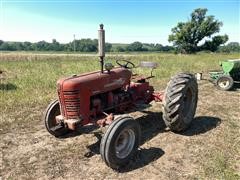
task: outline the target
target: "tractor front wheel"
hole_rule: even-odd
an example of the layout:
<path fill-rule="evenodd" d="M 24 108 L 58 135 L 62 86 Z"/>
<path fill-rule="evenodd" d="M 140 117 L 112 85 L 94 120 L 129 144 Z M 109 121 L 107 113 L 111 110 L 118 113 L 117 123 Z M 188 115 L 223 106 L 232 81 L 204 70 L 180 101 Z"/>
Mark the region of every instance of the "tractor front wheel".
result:
<path fill-rule="evenodd" d="M 234 84 L 234 82 L 231 76 L 225 75 L 223 75 L 217 78 L 219 79 L 216 80 L 216 84 L 218 88 L 218 89 L 222 90 L 227 91 L 231 89 L 232 89 L 232 88 Z"/>
<path fill-rule="evenodd" d="M 140 141 L 140 127 L 138 123 L 132 117 L 126 116 L 120 116 L 120 117 L 113 121 L 111 125 L 108 128 L 101 141 L 100 149 L 100 153 L 102 158 L 108 166 L 112 168 L 112 169 L 119 170 L 122 166 L 127 164 L 135 154 L 137 151 Z"/>
<path fill-rule="evenodd" d="M 69 131 L 64 125 L 63 123 L 57 123 L 55 117 L 58 115 L 60 115 L 60 108 L 59 101 L 57 100 L 55 100 L 49 104 L 45 112 L 43 117 L 45 124 L 45 126 L 48 132 L 54 136 L 57 137 L 61 136 L 65 134 Z"/>
<path fill-rule="evenodd" d="M 163 118 L 166 125 L 168 127 L 173 131 L 178 132 L 185 130 L 189 126 L 193 119 L 195 114 L 197 105 L 198 97 L 198 85 L 196 79 L 193 74 L 185 73 L 181 73 L 177 75 L 173 77 L 172 77 L 168 84 L 164 94 L 163 101 Z"/>

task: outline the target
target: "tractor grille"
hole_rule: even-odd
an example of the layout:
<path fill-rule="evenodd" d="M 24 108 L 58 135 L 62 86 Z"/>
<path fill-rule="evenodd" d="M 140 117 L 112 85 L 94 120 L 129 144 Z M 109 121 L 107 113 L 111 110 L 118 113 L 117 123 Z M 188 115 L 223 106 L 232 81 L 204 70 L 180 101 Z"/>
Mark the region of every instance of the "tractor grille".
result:
<path fill-rule="evenodd" d="M 79 90 L 75 90 L 73 91 L 63 91 L 64 101 L 66 111 L 65 112 L 65 116 L 68 118 L 78 118 L 80 115 L 80 103 L 79 92 L 80 94 Z"/>

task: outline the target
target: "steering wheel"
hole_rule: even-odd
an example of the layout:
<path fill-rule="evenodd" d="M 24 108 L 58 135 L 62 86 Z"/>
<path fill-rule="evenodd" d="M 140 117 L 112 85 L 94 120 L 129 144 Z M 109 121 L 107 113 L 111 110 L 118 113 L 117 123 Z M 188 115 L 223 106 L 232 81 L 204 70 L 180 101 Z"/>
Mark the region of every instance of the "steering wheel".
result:
<path fill-rule="evenodd" d="M 116 63 L 121 67 L 128 68 L 126 69 L 131 69 L 136 67 L 135 64 L 129 61 L 121 59 L 122 60 L 118 59 L 120 60 L 116 60 Z M 131 66 L 128 66 L 129 65 Z"/>

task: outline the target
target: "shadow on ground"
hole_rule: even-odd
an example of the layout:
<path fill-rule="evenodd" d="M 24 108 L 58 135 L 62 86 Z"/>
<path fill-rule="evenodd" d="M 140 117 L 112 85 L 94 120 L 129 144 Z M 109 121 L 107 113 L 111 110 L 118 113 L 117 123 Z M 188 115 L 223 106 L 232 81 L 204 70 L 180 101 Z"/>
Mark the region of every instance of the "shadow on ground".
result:
<path fill-rule="evenodd" d="M 141 145 L 150 140 L 156 136 L 160 133 L 166 131 L 165 128 L 166 127 L 162 119 L 162 113 L 160 112 L 161 113 L 145 111 L 143 112 L 147 114 L 136 119 L 139 123 L 141 128 L 141 140 L 140 145 Z M 87 146 L 87 148 L 91 151 L 87 153 L 86 156 L 89 157 L 93 156 L 94 154 L 98 154 L 100 153 L 99 150 L 101 140 L 103 133 L 97 132 L 93 132 L 93 133 L 98 140 L 97 141 L 97 142 L 91 145 Z M 69 137 L 77 135 L 81 135 L 79 134 L 84 132 L 83 131 L 76 132 L 76 134 L 70 133 L 72 134 L 68 135 L 66 136 Z M 84 130 L 88 133 L 90 132 L 88 130 Z M 93 130 L 95 130 L 94 128 L 93 126 Z"/>
<path fill-rule="evenodd" d="M 143 149 L 139 149 L 137 153 L 137 156 L 132 160 L 130 162 L 127 166 L 119 170 L 120 173 L 129 172 L 134 170 L 137 169 L 141 168 L 155 161 L 160 158 L 160 157 L 164 155 L 165 152 L 162 149 L 154 147 L 149 147 L 151 148 Z"/>
<path fill-rule="evenodd" d="M 221 119 L 217 118 L 218 117 L 204 116 L 198 116 L 200 117 L 195 117 L 190 126 L 187 130 L 181 133 L 180 134 L 188 136 L 191 136 L 205 133 L 215 128 L 221 123 Z"/>
<path fill-rule="evenodd" d="M 140 117 L 136 119 L 139 123 L 141 127 L 141 134 L 142 132 L 141 139 L 141 145 L 150 140 L 156 136 L 160 133 L 167 131 L 166 130 L 166 126 L 162 118 L 162 112 L 157 112 L 145 111 L 141 111 L 147 115 L 145 115 Z"/>
<path fill-rule="evenodd" d="M 240 89 L 240 82 L 235 82 L 233 87 L 233 91 L 239 91 Z"/>
<path fill-rule="evenodd" d="M 143 145 L 145 142 L 149 141 L 160 133 L 166 132 L 168 131 L 162 118 L 162 112 L 157 112 L 141 111 L 146 114 L 136 119 L 139 123 L 141 128 L 141 141 L 140 145 Z M 139 149 L 136 156 L 132 159 L 128 165 L 122 169 L 119 170 L 119 172 L 127 172 L 143 167 L 156 160 L 163 156 L 165 152 L 161 149 L 156 147 L 151 147 L 147 149 Z M 201 134 L 211 130 L 219 125 L 221 121 L 218 117 L 203 116 L 199 116 L 194 119 L 190 127 L 186 131 L 178 134 L 190 136 Z M 97 136 L 97 142 L 86 147 L 90 150 L 83 156 L 89 158 L 96 154 L 100 154 L 100 145 L 103 134 L 102 132 L 92 132 L 97 128 L 94 126 L 89 126 L 89 127 L 81 129 L 69 134 L 62 138 L 67 138 L 77 136 L 83 133 L 93 133 L 96 138 Z"/>
<path fill-rule="evenodd" d="M 69 133 L 66 134 L 59 137 L 57 138 L 64 139 L 78 136 L 82 134 L 87 134 L 92 133 L 97 137 L 95 134 L 97 133 L 93 132 L 94 130 L 99 129 L 99 127 L 95 125 L 86 125 L 88 126 L 84 126 L 80 127 L 73 131 L 70 130 Z"/>
<path fill-rule="evenodd" d="M 166 127 L 161 117 L 162 117 L 162 113 L 160 111 L 160 113 L 144 111 L 145 115 L 136 119 L 139 123 L 141 128 L 142 135 L 141 136 L 141 141 L 140 145 L 141 145 L 150 140 L 154 137 L 158 135 L 160 133 L 165 131 L 165 127 Z M 130 162 L 125 168 L 119 169 L 119 172 L 128 172 L 142 167 L 156 160 L 161 157 L 164 153 L 162 149 L 154 147 L 150 147 L 152 148 L 144 149 L 139 149 L 136 156 Z M 86 147 L 90 150 L 84 156 L 89 158 L 95 155 L 96 154 L 100 154 L 100 146 L 102 135 L 102 133 L 98 132 L 94 133 L 94 135 L 98 138 L 97 142 Z"/>
<path fill-rule="evenodd" d="M 16 90 L 17 88 L 17 86 L 11 83 L 0 83 L 0 90 L 7 91 L 12 90 Z"/>

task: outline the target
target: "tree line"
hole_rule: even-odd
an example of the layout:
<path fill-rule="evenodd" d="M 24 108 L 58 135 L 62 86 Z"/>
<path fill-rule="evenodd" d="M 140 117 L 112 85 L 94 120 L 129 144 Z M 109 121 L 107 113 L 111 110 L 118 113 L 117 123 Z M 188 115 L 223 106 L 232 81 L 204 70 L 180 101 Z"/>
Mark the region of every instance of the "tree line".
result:
<path fill-rule="evenodd" d="M 44 41 L 40 41 L 35 43 L 27 42 L 8 42 L 0 40 L 0 50 L 5 51 L 52 51 L 79 52 L 97 52 L 98 48 L 98 40 L 96 39 L 82 39 L 73 41 L 69 43 L 64 44 L 60 43 L 55 39 L 53 39 L 51 43 Z M 105 46 L 105 51 L 108 52 L 130 52 L 135 51 L 133 52 L 142 51 L 148 51 L 152 52 L 157 51 L 161 51 L 165 52 L 174 51 L 174 47 L 170 46 L 164 46 L 160 44 L 151 44 L 138 42 L 134 42 L 130 44 L 116 44 L 106 43 Z"/>
<path fill-rule="evenodd" d="M 176 27 L 172 28 L 172 34 L 169 35 L 168 41 L 173 43 L 173 46 L 164 46 L 160 44 L 151 44 L 138 42 L 134 42 L 130 44 L 117 44 L 105 43 L 105 52 L 119 52 L 146 51 L 155 52 L 155 51 L 183 53 L 195 53 L 200 51 L 223 52 L 233 52 L 231 51 L 240 52 L 240 47 L 238 42 L 231 42 L 226 45 L 225 44 L 228 40 L 228 35 L 214 35 L 220 32 L 220 27 L 224 24 L 218 20 L 212 15 L 207 16 L 207 8 L 198 8 L 193 11 L 190 16 L 189 20 L 186 22 L 179 22 Z M 13 51 L 51 51 L 82 52 L 97 52 L 98 46 L 98 39 L 85 39 L 75 40 L 69 43 L 63 44 L 59 43 L 56 39 L 53 39 L 51 43 L 44 41 L 40 41 L 36 43 L 26 42 L 5 42 L 0 39 L 0 50 Z"/>
<path fill-rule="evenodd" d="M 98 47 L 98 43 L 97 39 L 86 39 L 76 40 L 72 42 L 64 44 L 62 44 L 56 41 L 56 39 L 53 39 L 51 43 L 44 41 L 40 41 L 35 43 L 27 42 L 8 42 L 0 40 L 0 51 L 53 51 L 76 52 L 97 52 Z M 115 44 L 107 43 L 105 44 L 105 48 L 106 52 L 162 52 L 178 52 L 177 48 L 173 46 L 166 46 L 159 44 L 135 42 L 134 42 L 130 44 Z M 232 52 L 240 52 L 240 44 L 237 42 L 231 42 L 226 45 L 217 47 L 218 48 L 211 49 L 213 48 L 202 48 L 202 50 L 215 52 L 215 51 L 219 52 L 223 52 L 227 53 Z"/>

